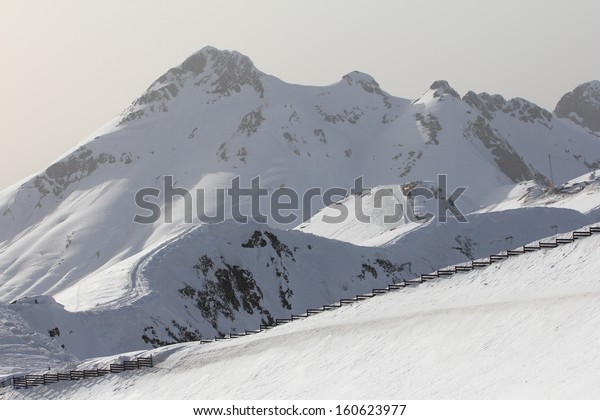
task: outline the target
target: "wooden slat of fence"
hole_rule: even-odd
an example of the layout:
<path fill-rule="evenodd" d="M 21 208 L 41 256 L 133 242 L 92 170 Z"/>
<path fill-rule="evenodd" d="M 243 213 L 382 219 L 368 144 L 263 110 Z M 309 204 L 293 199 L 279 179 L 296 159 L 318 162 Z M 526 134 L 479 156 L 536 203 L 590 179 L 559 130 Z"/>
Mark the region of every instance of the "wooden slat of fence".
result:
<path fill-rule="evenodd" d="M 388 288 L 384 289 L 372 289 L 372 293 L 375 294 L 380 295 L 388 293 L 391 290 Z"/>
<path fill-rule="evenodd" d="M 340 304 L 344 304 L 356 302 L 358 299 L 356 297 L 352 298 L 340 299 Z"/>
<path fill-rule="evenodd" d="M 508 250 L 506 251 L 508 256 L 512 256 L 524 254 L 527 251 L 523 250 Z"/>
<path fill-rule="evenodd" d="M 13 380 L 13 387 L 16 388 L 27 388 L 27 381 L 25 377 L 14 377 Z"/>
<path fill-rule="evenodd" d="M 129 361 L 123 361 L 123 365 L 126 371 L 127 370 L 134 370 L 139 369 L 139 365 L 137 361 L 138 360 L 133 360 Z"/>
<path fill-rule="evenodd" d="M 43 375 L 26 375 L 25 377 L 27 384 L 28 387 L 33 386 L 43 385 L 45 384 L 44 377 Z"/>
<path fill-rule="evenodd" d="M 486 267 L 490 265 L 491 265 L 491 261 L 473 261 L 472 263 L 473 267 Z"/>
<path fill-rule="evenodd" d="M 404 283 L 409 286 L 416 285 L 418 285 L 424 282 L 419 278 L 416 279 L 413 279 L 405 280 Z"/>
<path fill-rule="evenodd" d="M 323 312 L 324 312 L 324 309 L 320 308 L 321 309 L 309 309 L 307 310 L 307 314 L 313 315 L 316 314 Z"/>
<path fill-rule="evenodd" d="M 592 235 L 592 232 L 590 231 L 576 231 L 574 232 L 573 233 L 573 237 L 587 237 Z"/>
<path fill-rule="evenodd" d="M 438 276 L 451 276 L 455 274 L 457 272 L 454 270 L 438 270 L 437 272 Z"/>
<path fill-rule="evenodd" d="M 77 380 L 84 379 L 84 372 L 82 371 L 71 371 L 70 374 L 70 379 L 73 380 Z"/>
<path fill-rule="evenodd" d="M 52 374 L 45 374 L 43 375 L 44 379 L 44 384 L 48 384 L 55 383 L 59 381 L 58 374 L 56 373 Z"/>
<path fill-rule="evenodd" d="M 141 368 L 144 367 L 153 367 L 153 358 L 151 357 L 142 357 L 137 359 L 139 367 Z"/>
<path fill-rule="evenodd" d="M 123 364 L 111 364 L 110 367 L 110 371 L 113 373 L 117 373 L 122 372 L 126 369 L 125 368 Z"/>

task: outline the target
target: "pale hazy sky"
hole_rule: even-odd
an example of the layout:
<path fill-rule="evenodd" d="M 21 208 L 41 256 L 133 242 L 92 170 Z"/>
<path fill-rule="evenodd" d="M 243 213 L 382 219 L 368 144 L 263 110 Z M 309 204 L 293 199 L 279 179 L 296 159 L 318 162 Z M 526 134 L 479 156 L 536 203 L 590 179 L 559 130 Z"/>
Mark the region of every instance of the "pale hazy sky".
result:
<path fill-rule="evenodd" d="M 418 98 L 435 79 L 446 79 L 462 95 L 469 90 L 499 93 L 507 97 L 522 96 L 552 111 L 560 96 L 581 83 L 600 78 L 600 0 L 539 0 L 334 1 L 330 0 L 274 1 L 37 0 L 0 0 L 0 80 L 3 88 L 0 98 L 0 190 L 43 168 L 117 114 L 168 69 L 182 62 L 187 56 L 206 45 L 242 52 L 250 57 L 259 69 L 291 83 L 319 85 L 333 84 L 352 69 L 370 73 L 388 93 L 405 98 Z"/>

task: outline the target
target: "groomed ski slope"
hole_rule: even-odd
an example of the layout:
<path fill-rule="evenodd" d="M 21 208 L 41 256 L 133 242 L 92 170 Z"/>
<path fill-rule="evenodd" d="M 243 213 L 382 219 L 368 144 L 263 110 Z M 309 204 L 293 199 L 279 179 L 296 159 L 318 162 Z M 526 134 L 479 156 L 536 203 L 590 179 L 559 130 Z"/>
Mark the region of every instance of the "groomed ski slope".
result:
<path fill-rule="evenodd" d="M 142 353 L 155 355 L 156 368 L 81 381 L 8 392 L 4 398 L 185 399 L 334 399 L 387 398 L 420 399 L 424 398 L 503 399 L 598 399 L 600 395 L 597 379 L 600 374 L 600 361 L 597 350 L 600 345 L 600 260 L 596 255 L 600 245 L 599 234 L 561 247 L 515 257 L 487 268 L 412 287 L 286 325 L 252 336 L 209 344 L 187 343 Z M 81 368 L 114 362 L 115 356 L 86 362 Z"/>

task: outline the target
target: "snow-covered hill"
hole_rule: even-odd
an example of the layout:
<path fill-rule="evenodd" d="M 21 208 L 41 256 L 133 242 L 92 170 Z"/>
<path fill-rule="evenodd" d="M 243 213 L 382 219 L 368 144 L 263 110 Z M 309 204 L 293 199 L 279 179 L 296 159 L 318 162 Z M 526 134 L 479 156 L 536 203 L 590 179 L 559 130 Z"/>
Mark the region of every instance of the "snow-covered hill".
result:
<path fill-rule="evenodd" d="M 525 100 L 471 92 L 462 97 L 445 81 L 435 81 L 422 97 L 412 101 L 388 95 L 369 74 L 351 72 L 332 85 L 321 87 L 292 85 L 259 71 L 245 55 L 206 47 L 168 71 L 112 121 L 87 138 L 52 165 L 0 194 L 0 304 L 22 320 L 0 325 L 0 336 L 17 343 L 26 334 L 32 334 L 31 354 L 45 354 L 46 336 L 66 351 L 55 362 L 114 353 L 204 337 L 250 327 L 295 310 L 326 303 L 344 293 L 353 294 L 388 282 L 527 242 L 594 222 L 598 216 L 582 193 L 577 207 L 564 202 L 553 209 L 536 208 L 535 198 L 525 210 L 512 197 L 526 184 L 542 191 L 593 172 L 600 166 L 600 141 L 592 133 Z M 348 220 L 335 226 L 303 222 L 326 205 L 318 196 L 311 200 L 312 207 L 301 206 L 296 222 L 285 223 L 269 219 L 267 225 L 226 223 L 203 226 L 196 217 L 196 191 L 205 191 L 204 210 L 210 216 L 220 209 L 216 189 L 230 189 L 236 176 L 244 189 L 257 177 L 269 194 L 283 186 L 301 194 L 314 188 L 350 190 L 360 176 L 366 189 L 388 185 L 403 193 L 423 184 L 435 191 L 438 174 L 447 175 L 449 193 L 458 186 L 469 187 L 456 204 L 469 218 L 469 223 L 399 223 L 393 226 L 357 224 L 350 212 Z M 135 203 L 137 191 L 154 187 L 158 196 L 150 199 L 162 216 L 148 224 L 134 223 L 135 216 L 148 214 Z M 192 201 L 177 196 L 172 206 L 163 203 L 171 179 L 174 188 L 190 190 Z M 240 211 L 250 215 L 251 201 L 242 199 Z M 263 214 L 269 211 L 269 197 L 262 197 Z M 225 201 L 225 216 L 238 208 Z M 342 207 L 354 200 L 337 195 Z"/>
<path fill-rule="evenodd" d="M 596 383 L 600 370 L 600 361 L 596 352 L 600 338 L 597 319 L 600 315 L 600 286 L 597 275 L 600 263 L 594 251 L 600 247 L 600 237 L 596 235 L 561 247 L 518 256 L 486 268 L 405 289 L 247 337 L 207 344 L 192 343 L 166 347 L 151 352 L 157 364 L 155 368 L 86 380 L 85 387 L 79 382 L 68 382 L 26 390 L 8 391 L 7 398 L 166 399 L 398 399 L 450 399 L 598 399 L 599 393 Z M 79 365 L 80 369 L 108 365 L 118 357 L 91 360 Z"/>
<path fill-rule="evenodd" d="M 409 206 L 405 188 L 399 185 L 390 185 L 377 187 L 348 197 L 322 209 L 309 220 L 294 229 L 363 246 L 380 246 L 394 242 L 406 234 L 422 227 L 423 221 L 418 220 L 420 214 L 430 213 L 435 214 L 438 203 L 434 200 L 416 200 L 412 210 L 406 211 Z M 587 216 L 588 221 L 600 221 L 600 180 L 596 176 L 596 172 L 591 172 L 551 188 L 533 181 L 524 181 L 512 186 L 498 188 L 490 192 L 490 196 L 503 197 L 492 204 L 477 210 L 467 216 L 469 224 L 474 221 L 473 215 L 516 209 L 535 207 L 561 208 L 570 209 Z M 541 226 L 547 226 L 547 231 L 538 233 L 544 235 L 551 232 L 565 231 L 564 223 L 571 217 L 562 212 L 563 217 L 559 216 L 553 220 L 538 220 Z M 349 215 L 344 221 L 337 223 L 329 223 L 327 217 L 335 217 L 344 212 Z M 434 191 L 438 186 L 434 183 L 419 183 L 417 186 Z M 516 219 L 523 217 L 524 213 L 509 213 Z M 392 221 L 385 219 L 397 214 L 401 216 Z M 366 216 L 370 217 L 370 223 L 364 223 L 361 218 Z M 400 213 L 398 204 L 403 206 Z M 581 215 L 577 215 L 574 220 L 579 219 Z M 356 212 L 356 207 L 362 211 Z"/>
<path fill-rule="evenodd" d="M 295 231 L 283 231 L 258 224 L 240 225 L 234 222 L 201 226 L 160 247 L 139 261 L 131 272 L 116 277 L 117 268 L 110 275 L 83 280 L 53 297 L 35 296 L 19 300 L 5 308 L 19 314 L 33 330 L 51 335 L 53 343 L 79 358 L 107 355 L 180 342 L 207 339 L 270 324 L 275 320 L 393 283 L 397 283 L 446 266 L 486 256 L 531 242 L 554 232 L 551 226 L 559 224 L 563 233 L 587 225 L 590 219 L 573 210 L 550 208 L 527 208 L 471 215 L 469 224 L 464 225 L 455 221 L 443 224 L 432 221 L 397 236 L 384 247 L 363 247 Z M 0 336 L 12 336 L 9 331 L 0 327 Z M 14 364 L 21 370 L 26 369 L 28 361 L 24 359 L 24 365 Z M 58 361 L 65 359 L 60 351 Z"/>
<path fill-rule="evenodd" d="M 2 360 L 0 364 L 0 379 L 15 374 L 26 374 L 33 371 L 44 371 L 61 363 L 77 361 L 75 356 L 61 348 L 59 344 L 48 335 L 47 331 L 38 331 L 32 328 L 24 319 L 21 314 L 10 305 L 0 304 L 0 352 Z"/>

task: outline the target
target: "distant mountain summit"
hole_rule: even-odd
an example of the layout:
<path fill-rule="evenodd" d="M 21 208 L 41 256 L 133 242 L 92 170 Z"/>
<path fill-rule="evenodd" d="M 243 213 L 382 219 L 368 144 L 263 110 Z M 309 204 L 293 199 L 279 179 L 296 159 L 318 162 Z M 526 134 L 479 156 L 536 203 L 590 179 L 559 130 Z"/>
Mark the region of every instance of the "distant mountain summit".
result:
<path fill-rule="evenodd" d="M 212 47 L 208 46 L 193 54 L 178 66 L 170 69 L 156 81 L 122 113 L 121 123 L 138 119 L 152 112 L 168 112 L 170 101 L 177 97 L 186 86 L 201 90 L 210 102 L 216 102 L 222 97 L 241 92 L 242 88 L 249 87 L 255 91 L 258 96 L 263 97 L 264 91 L 261 81 L 262 73 L 256 69 L 252 61 L 246 56 L 236 51 L 222 51 Z"/>
<path fill-rule="evenodd" d="M 574 90 L 565 94 L 559 101 L 554 111 L 557 116 L 563 118 L 568 118 L 577 124 L 592 131 L 600 137 L 600 81 L 594 80 L 577 86 Z"/>

